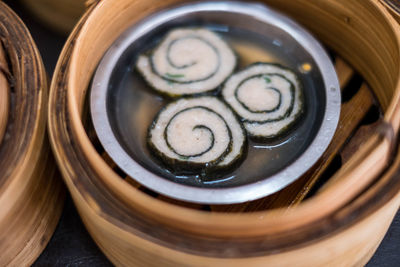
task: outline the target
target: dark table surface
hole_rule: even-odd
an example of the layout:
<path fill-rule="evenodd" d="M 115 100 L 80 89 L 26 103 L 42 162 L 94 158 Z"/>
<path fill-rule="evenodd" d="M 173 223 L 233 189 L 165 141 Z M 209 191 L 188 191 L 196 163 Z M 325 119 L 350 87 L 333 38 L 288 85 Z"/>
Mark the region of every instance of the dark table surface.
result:
<path fill-rule="evenodd" d="M 68 194 L 65 204 L 63 212 L 59 223 L 54 234 L 46 248 L 34 264 L 34 266 L 112 266 L 96 245 L 86 230 L 74 206 L 70 196 Z M 51 77 L 66 37 L 59 34 L 48 29 L 39 23 L 14 0 L 4 1 L 12 7 L 25 23 L 29 29 L 41 53 L 47 71 Z M 400 212 L 398 212 L 389 230 L 380 246 L 375 254 L 368 264 L 367 267 L 380 266 L 400 266 Z"/>

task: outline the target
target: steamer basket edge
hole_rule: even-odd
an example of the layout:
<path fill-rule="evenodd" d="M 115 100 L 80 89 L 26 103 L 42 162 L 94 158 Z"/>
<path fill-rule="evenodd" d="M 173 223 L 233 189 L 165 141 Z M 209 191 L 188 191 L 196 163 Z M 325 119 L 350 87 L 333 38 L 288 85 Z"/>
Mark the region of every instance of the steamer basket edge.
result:
<path fill-rule="evenodd" d="M 140 196 L 140 193 L 134 195 L 132 190 L 127 189 L 125 183 L 114 178 L 112 178 L 114 173 L 104 165 L 102 159 L 96 156 L 96 153 L 86 137 L 85 132 L 79 118 L 82 110 L 84 97 L 81 93 L 74 90 L 68 90 L 68 106 L 74 132 L 75 135 L 85 153 L 87 158 L 91 161 L 91 164 L 97 168 L 97 172 L 105 174 L 98 176 L 111 188 L 121 197 L 126 199 L 127 202 L 134 203 L 136 209 L 139 205 L 143 205 L 142 209 L 153 209 L 148 212 L 158 212 L 158 215 L 163 216 L 163 219 L 167 219 L 164 217 L 171 217 L 170 212 L 167 211 L 169 207 L 164 207 L 163 205 L 150 200 Z M 382 163 L 386 162 L 388 152 L 390 148 L 390 141 L 376 137 L 375 140 L 371 140 L 371 142 L 366 144 L 363 149 L 364 151 L 359 151 L 360 158 L 366 153 L 371 154 L 370 157 L 369 162 L 374 162 L 378 158 L 380 159 L 379 163 L 381 168 L 385 167 Z M 91 73 L 100 57 L 98 57 L 89 63 L 91 66 L 85 69 L 80 67 L 83 63 L 79 61 L 80 57 L 77 55 L 72 54 L 71 70 L 70 79 L 73 88 L 82 88 L 82 80 L 84 80 L 84 83 L 88 83 L 88 77 L 83 79 L 81 78 L 84 73 Z M 83 26 L 82 33 L 78 41 L 77 40 L 77 45 L 81 45 L 79 49 L 75 49 L 74 51 L 80 51 L 88 48 L 84 43 L 86 40 L 86 44 L 92 45 L 88 38 L 84 38 L 89 34 L 98 35 L 98 31 L 94 34 L 84 27 L 88 25 L 93 26 L 95 22 L 95 18 L 91 20 Z M 180 217 L 178 213 L 182 210 L 174 209 L 174 215 L 179 216 L 179 220 L 186 220 L 187 223 L 192 218 L 192 223 L 196 225 L 194 221 L 200 220 L 201 221 L 205 221 L 205 219 L 201 214 L 187 213 L 183 210 Z M 222 215 L 217 219 L 222 221 L 218 226 L 219 230 L 226 228 L 226 226 L 232 224 L 231 218 L 220 218 L 225 216 Z M 351 187 L 350 183 L 341 186 L 340 188 L 342 193 L 346 195 L 346 191 Z M 336 193 L 331 190 L 330 195 L 323 199 L 326 203 L 329 203 Z M 312 216 L 314 208 L 310 203 L 310 207 L 305 207 L 304 209 L 309 212 L 308 216 Z M 377 175 L 378 164 L 375 164 L 374 169 L 365 171 L 363 172 L 367 174 L 373 170 Z M 345 167 L 343 170 L 344 174 L 339 174 L 336 176 L 345 175 L 354 175 L 354 173 L 345 172 Z M 391 110 L 396 110 L 393 106 L 394 100 L 387 113 L 390 113 Z M 356 161 L 352 168 L 358 167 L 360 162 Z M 240 219 L 236 219 L 234 224 L 239 225 L 240 223 Z M 386 76 L 380 80 L 386 82 L 385 78 L 390 79 L 387 74 Z M 243 222 L 243 227 L 250 228 L 246 223 L 248 222 Z M 103 50 L 108 44 L 102 44 L 103 48 L 98 50 Z M 298 217 L 305 217 L 304 214 L 298 215 L 297 219 L 301 219 Z M 112 2 L 100 2 L 105 5 Z M 113 34 L 117 29 L 112 28 Z M 250 220 L 255 221 L 256 216 Z M 96 19 L 101 20 L 100 15 Z M 364 63 L 360 67 L 365 67 Z M 170 223 L 173 224 L 177 222 L 175 221 Z M 392 86 L 387 88 L 393 88 L 393 83 Z M 381 89 L 382 85 L 377 88 Z M 274 2 L 270 0 L 270 4 Z M 117 27 L 112 25 L 109 27 Z M 386 108 L 389 106 L 387 102 Z M 148 203 L 144 205 L 145 201 Z M 164 3 L 166 6 L 168 3 Z M 147 12 L 151 12 L 148 9 Z M 106 14 L 100 14 L 104 16 Z M 145 16 L 142 13 L 141 16 Z M 99 31 L 99 28 L 95 29 Z M 113 39 L 112 37 L 107 39 Z M 360 175 L 362 174 L 358 173 L 356 174 Z"/>
<path fill-rule="evenodd" d="M 0 27 L 2 48 L 10 69 L 4 72 L 5 66 L 2 66 L 2 74 L 10 85 L 8 97 L 14 97 L 9 102 L 8 111 L 9 117 L 6 125 L 4 138 L 0 142 L 0 166 L 2 173 L 0 180 L 0 203 L 2 207 L 0 214 L 0 234 L 1 244 L 0 265 L 12 265 L 16 266 L 29 265 L 33 263 L 45 247 L 55 229 L 62 210 L 64 195 L 64 188 L 61 181 L 56 177 L 56 168 L 46 136 L 47 83 L 47 79 L 41 58 L 32 38 L 24 24 L 11 9 L 7 7 L 4 3 L 0 3 L 0 11 L 1 23 Z"/>

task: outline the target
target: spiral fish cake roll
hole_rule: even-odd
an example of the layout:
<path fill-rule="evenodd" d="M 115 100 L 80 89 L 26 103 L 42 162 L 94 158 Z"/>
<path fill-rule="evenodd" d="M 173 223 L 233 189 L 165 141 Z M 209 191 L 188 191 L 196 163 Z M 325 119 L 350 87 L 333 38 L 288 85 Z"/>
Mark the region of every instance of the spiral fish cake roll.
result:
<path fill-rule="evenodd" d="M 157 47 L 150 54 L 143 54 L 139 56 L 136 66 L 139 71 L 148 83 L 156 90 L 164 94 L 172 96 L 189 95 L 207 92 L 214 90 L 226 80 L 236 67 L 237 61 L 236 55 L 225 41 L 215 33 L 205 28 L 179 28 L 169 32 Z"/>
<path fill-rule="evenodd" d="M 241 158 L 246 142 L 245 132 L 237 118 L 231 109 L 224 103 L 217 98 L 212 96 L 182 98 L 168 105 L 159 112 L 149 129 L 148 136 L 148 144 L 150 148 L 174 173 L 199 171 L 203 172 L 212 169 L 218 169 L 227 168 Z"/>
<path fill-rule="evenodd" d="M 295 73 L 288 69 L 276 64 L 262 63 L 256 63 L 233 75 L 226 81 L 222 90 L 222 95 L 225 100 L 241 118 L 245 128 L 250 136 L 263 139 L 273 138 L 285 132 L 299 117 L 303 111 L 303 104 L 302 87 Z"/>

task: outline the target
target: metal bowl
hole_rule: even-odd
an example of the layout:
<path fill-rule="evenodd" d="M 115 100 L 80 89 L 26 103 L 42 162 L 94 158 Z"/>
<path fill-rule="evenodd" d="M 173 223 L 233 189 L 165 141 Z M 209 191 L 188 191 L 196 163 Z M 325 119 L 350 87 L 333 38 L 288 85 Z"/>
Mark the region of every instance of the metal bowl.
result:
<path fill-rule="evenodd" d="M 263 5 L 255 3 L 223 1 L 211 1 L 209 2 L 197 2 L 173 7 L 158 12 L 132 26 L 113 43 L 98 66 L 92 83 L 90 100 L 91 112 L 94 127 L 101 143 L 106 151 L 120 168 L 139 183 L 159 193 L 181 200 L 199 203 L 218 204 L 229 204 L 250 201 L 275 193 L 296 180 L 315 164 L 330 143 L 336 129 L 339 119 L 341 102 L 340 89 L 335 70 L 329 57 L 324 49 L 312 35 L 292 20 Z M 304 147 L 289 163 L 273 173 L 261 173 L 246 183 L 238 183 L 220 187 L 216 186 L 204 186 L 186 185 L 165 177 L 148 166 L 146 162 L 135 154 L 140 150 L 129 142 L 125 142 L 126 138 L 121 133 L 121 126 L 116 116 L 118 108 L 118 90 L 113 84 L 123 76 L 121 68 L 115 68 L 128 59 L 125 57 L 135 52 L 135 47 L 146 45 L 150 40 L 145 38 L 152 32 L 181 25 L 193 24 L 200 21 L 231 27 L 238 27 L 263 35 L 276 38 L 278 46 L 285 49 L 295 57 L 302 58 L 312 61 L 315 66 L 315 72 L 309 79 L 312 86 L 305 88 L 305 95 L 310 92 L 316 100 L 309 103 L 308 110 L 315 110 L 313 120 L 304 119 L 309 125 L 304 125 L 303 129 L 309 129 L 307 136 L 301 136 Z M 140 121 L 136 121 L 136 126 L 141 128 Z M 295 44 L 286 47 L 284 43 Z"/>

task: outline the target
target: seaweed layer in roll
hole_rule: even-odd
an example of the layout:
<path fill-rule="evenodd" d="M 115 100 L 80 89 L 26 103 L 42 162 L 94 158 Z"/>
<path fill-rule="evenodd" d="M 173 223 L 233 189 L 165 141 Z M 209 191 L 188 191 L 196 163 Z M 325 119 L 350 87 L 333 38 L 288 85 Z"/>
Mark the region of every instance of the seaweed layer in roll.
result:
<path fill-rule="evenodd" d="M 249 135 L 256 139 L 267 139 L 274 138 L 282 134 L 291 127 L 303 112 L 303 102 L 302 87 L 299 80 L 294 72 L 286 68 L 276 64 L 264 63 L 256 63 L 231 76 L 226 82 L 222 90 L 222 95 L 225 100 L 236 112 L 240 116 Z"/>
<path fill-rule="evenodd" d="M 236 55 L 225 41 L 215 33 L 205 28 L 180 28 L 170 31 L 157 47 L 150 53 L 140 55 L 136 64 L 136 67 L 151 87 L 160 92 L 172 96 L 189 95 L 202 93 L 212 91 L 220 85 L 226 80 L 236 67 L 237 61 Z"/>
<path fill-rule="evenodd" d="M 159 112 L 149 129 L 147 142 L 151 150 L 176 174 L 180 174 L 195 173 L 202 174 L 221 169 L 226 169 L 236 162 L 242 157 L 247 144 L 245 131 L 233 111 L 223 102 L 216 97 L 210 96 L 194 97 L 182 98 L 169 104 Z"/>

